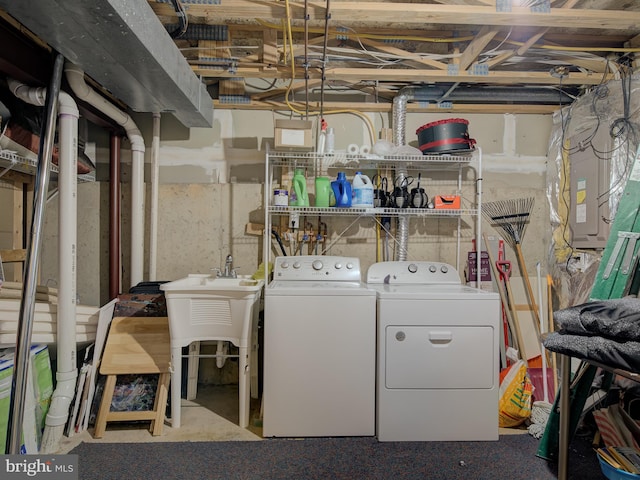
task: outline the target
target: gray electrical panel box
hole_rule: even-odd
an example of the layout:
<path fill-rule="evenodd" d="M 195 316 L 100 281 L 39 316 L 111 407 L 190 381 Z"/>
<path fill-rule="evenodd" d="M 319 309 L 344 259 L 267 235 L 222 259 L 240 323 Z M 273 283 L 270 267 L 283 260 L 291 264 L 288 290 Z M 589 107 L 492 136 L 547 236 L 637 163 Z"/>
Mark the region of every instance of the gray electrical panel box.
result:
<path fill-rule="evenodd" d="M 595 132 L 591 129 L 576 134 L 570 138 L 569 152 L 570 172 L 570 216 L 569 223 L 572 233 L 572 244 L 573 248 L 596 249 L 605 247 L 609 236 L 610 222 L 609 200 L 612 141 L 606 128 L 600 128 Z"/>

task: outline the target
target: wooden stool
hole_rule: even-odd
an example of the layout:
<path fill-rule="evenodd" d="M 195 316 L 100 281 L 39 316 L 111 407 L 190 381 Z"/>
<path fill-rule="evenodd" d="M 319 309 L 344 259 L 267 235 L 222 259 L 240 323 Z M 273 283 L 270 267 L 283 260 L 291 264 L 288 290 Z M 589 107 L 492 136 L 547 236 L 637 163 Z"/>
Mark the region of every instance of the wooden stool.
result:
<path fill-rule="evenodd" d="M 169 369 L 171 356 L 168 317 L 114 317 L 111 324 L 100 367 L 100 373 L 107 376 L 102 399 L 96 421 L 94 438 L 102 438 L 108 421 L 120 421 L 151 420 L 150 430 L 153 436 L 162 435 L 170 377 Z M 125 374 L 159 374 L 153 410 L 143 411 L 110 411 L 117 376 Z"/>

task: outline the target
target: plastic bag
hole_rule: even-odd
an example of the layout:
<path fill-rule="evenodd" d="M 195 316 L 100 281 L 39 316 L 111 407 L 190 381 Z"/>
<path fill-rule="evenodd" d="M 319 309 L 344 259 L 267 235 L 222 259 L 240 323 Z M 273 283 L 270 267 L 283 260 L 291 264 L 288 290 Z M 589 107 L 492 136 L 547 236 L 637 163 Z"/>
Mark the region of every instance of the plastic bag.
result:
<path fill-rule="evenodd" d="M 527 371 L 527 367 L 523 359 L 510 366 L 506 372 L 500 384 L 499 393 L 499 427 L 514 427 L 520 425 L 531 416 L 532 396 L 533 386 Z"/>

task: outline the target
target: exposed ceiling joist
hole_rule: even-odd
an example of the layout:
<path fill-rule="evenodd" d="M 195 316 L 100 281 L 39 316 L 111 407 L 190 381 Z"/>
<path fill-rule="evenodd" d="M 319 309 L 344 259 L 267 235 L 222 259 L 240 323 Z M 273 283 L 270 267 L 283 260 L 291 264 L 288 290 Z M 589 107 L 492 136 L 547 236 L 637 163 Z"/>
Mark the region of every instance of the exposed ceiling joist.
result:
<path fill-rule="evenodd" d="M 566 28 L 569 24 L 573 28 L 603 30 L 634 30 L 640 23 L 640 12 L 628 10 L 622 18 L 619 11 L 611 10 L 552 8 L 548 13 L 533 12 L 527 8 L 514 6 L 510 11 L 498 11 L 492 6 L 461 5 L 421 3 L 352 2 L 331 2 L 330 7 L 332 23 L 351 24 L 359 22 L 386 24 L 398 23 L 406 26 L 423 24 L 438 25 L 499 26 L 505 27 L 518 26 Z M 195 17 L 199 23 L 218 24 L 228 19 L 247 18 L 281 19 L 288 18 L 284 2 L 268 1 L 234 0 L 217 4 L 188 4 L 186 8 L 189 15 Z M 309 21 L 324 21 L 326 14 L 326 3 L 313 1 L 308 3 Z M 150 2 L 156 14 L 169 18 L 176 16 L 169 4 Z M 304 3 L 290 2 L 291 18 L 296 19 L 304 19 Z"/>

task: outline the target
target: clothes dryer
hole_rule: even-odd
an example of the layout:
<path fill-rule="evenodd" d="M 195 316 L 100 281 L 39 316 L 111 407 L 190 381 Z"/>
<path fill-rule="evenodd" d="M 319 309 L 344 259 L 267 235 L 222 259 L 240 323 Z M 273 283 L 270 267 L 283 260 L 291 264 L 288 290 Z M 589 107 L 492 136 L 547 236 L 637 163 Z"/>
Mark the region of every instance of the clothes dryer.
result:
<path fill-rule="evenodd" d="M 366 286 L 377 291 L 377 388 L 376 431 L 379 441 L 473 441 L 498 439 L 499 335 L 500 304 L 498 294 L 462 285 L 459 274 L 453 266 L 438 262 L 391 261 L 373 264 L 367 271 Z"/>
<path fill-rule="evenodd" d="M 265 288 L 264 331 L 263 437 L 370 436 L 375 435 L 375 408 L 376 294 L 362 284 L 359 258 L 331 256 L 276 257 L 274 265 L 274 280 Z"/>

